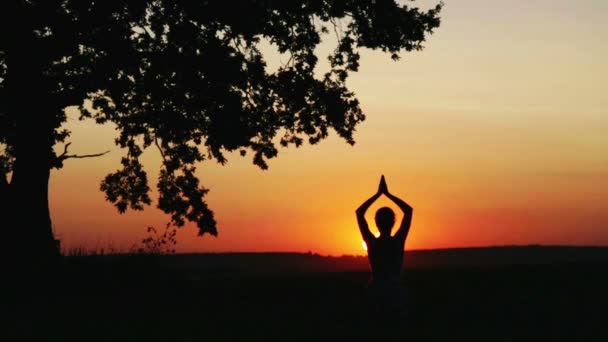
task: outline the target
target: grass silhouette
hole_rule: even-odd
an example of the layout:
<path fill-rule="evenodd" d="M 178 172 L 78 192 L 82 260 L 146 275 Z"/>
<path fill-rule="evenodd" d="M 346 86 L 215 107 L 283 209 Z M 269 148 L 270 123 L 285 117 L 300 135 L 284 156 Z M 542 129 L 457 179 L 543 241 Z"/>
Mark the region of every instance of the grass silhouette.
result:
<path fill-rule="evenodd" d="M 453 251 L 424 251 L 422 256 L 435 259 L 435 264 L 406 267 L 402 280 L 410 296 L 410 322 L 386 327 L 369 314 L 365 299 L 365 290 L 370 270 L 362 269 L 357 257 L 325 257 L 313 254 L 279 253 L 242 253 L 191 255 L 166 255 L 139 253 L 108 254 L 108 250 L 100 251 L 80 250 L 64 258 L 61 270 L 52 278 L 46 278 L 50 291 L 42 292 L 36 284 L 21 288 L 19 294 L 8 301 L 11 312 L 11 331 L 15 337 L 48 341 L 108 341 L 283 340 L 361 340 L 380 336 L 386 340 L 605 340 L 608 336 L 604 328 L 604 312 L 608 304 L 606 258 L 597 256 L 608 249 L 562 248 L 560 253 L 579 254 L 578 261 L 562 262 L 548 257 L 541 263 L 531 259 L 529 264 L 500 262 L 474 265 L 467 262 L 439 264 L 437 257 L 448 252 L 447 260 L 453 260 L 456 252 L 465 256 L 469 253 L 505 253 L 500 249 L 465 249 Z M 557 253 L 554 247 L 520 247 L 529 254 L 546 248 L 546 254 Z M 581 257 L 584 250 L 596 256 L 592 258 Z"/>

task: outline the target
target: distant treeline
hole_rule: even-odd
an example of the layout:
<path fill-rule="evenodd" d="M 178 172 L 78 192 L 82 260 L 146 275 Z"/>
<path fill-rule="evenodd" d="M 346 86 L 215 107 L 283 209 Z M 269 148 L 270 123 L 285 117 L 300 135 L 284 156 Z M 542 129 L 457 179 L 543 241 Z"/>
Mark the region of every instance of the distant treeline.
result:
<path fill-rule="evenodd" d="M 551 264 L 587 264 L 591 263 L 608 264 L 608 247 L 533 246 L 518 246 L 463 248 L 405 251 L 404 268 L 447 268 L 452 267 L 528 265 Z M 241 273 L 276 272 L 305 272 L 364 271 L 369 269 L 367 257 L 345 255 L 337 257 L 333 256 L 326 256 L 310 253 L 201 253 L 199 254 L 181 254 L 162 256 L 159 260 L 165 266 L 172 268 L 193 271 L 202 271 L 216 273 L 237 272 Z"/>

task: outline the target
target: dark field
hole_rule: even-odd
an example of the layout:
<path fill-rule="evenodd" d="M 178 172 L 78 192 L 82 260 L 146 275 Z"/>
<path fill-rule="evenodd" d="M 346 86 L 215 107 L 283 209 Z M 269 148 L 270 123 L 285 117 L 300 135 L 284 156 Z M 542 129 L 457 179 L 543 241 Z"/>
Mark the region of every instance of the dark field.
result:
<path fill-rule="evenodd" d="M 190 266 L 197 256 L 94 256 L 65 258 L 63 268 L 52 276 L 36 279 L 29 286 L 20 288 L 19 295 L 9 298 L 9 324 L 16 337 L 45 341 L 184 341 L 255 340 L 265 341 L 322 340 L 447 340 L 514 341 L 524 340 L 545 341 L 565 340 L 576 341 L 608 341 L 608 262 L 600 258 L 584 262 L 483 265 L 451 265 L 407 268 L 403 274 L 403 282 L 410 296 L 410 323 L 391 324 L 377 321 L 368 313 L 365 294 L 369 273 L 358 269 L 361 259 L 343 259 L 343 264 L 355 265 L 348 271 L 334 265 L 337 271 L 302 269 L 301 265 L 290 271 L 285 271 L 286 265 L 300 265 L 282 254 L 258 256 L 258 266 L 248 269 L 235 269 L 220 261 L 232 258 L 246 265 L 257 256 L 244 254 L 235 256 L 216 256 L 201 269 Z M 294 260 L 326 260 L 320 256 L 290 255 Z"/>

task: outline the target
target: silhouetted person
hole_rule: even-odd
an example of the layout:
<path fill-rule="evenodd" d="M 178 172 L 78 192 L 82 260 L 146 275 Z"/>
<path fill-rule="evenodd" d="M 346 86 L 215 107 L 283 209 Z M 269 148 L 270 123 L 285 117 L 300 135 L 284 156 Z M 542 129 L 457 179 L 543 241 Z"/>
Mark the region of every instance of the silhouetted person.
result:
<path fill-rule="evenodd" d="M 372 300 L 377 309 L 394 313 L 403 311 L 404 301 L 404 294 L 400 284 L 400 275 L 403 259 L 405 241 L 411 224 L 413 209 L 404 201 L 389 193 L 384 177 L 382 175 L 377 193 L 364 202 L 356 211 L 359 228 L 367 247 L 368 256 L 372 271 L 372 277 L 369 288 Z M 370 232 L 369 227 L 365 219 L 365 214 L 369 207 L 383 194 L 393 201 L 403 212 L 403 218 L 399 227 L 395 234 L 391 237 L 391 231 L 395 221 L 395 214 L 389 207 L 380 208 L 376 213 L 375 220 L 380 235 L 376 237 Z"/>

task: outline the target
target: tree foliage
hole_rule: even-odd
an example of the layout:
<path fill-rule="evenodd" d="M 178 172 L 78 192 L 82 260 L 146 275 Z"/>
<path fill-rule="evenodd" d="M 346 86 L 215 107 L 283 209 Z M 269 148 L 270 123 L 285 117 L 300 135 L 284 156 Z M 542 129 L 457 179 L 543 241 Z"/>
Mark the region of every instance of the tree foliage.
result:
<path fill-rule="evenodd" d="M 0 158 L 0 171 L 6 184 L 17 155 L 16 125 L 18 114 L 4 106 L 11 78 L 32 77 L 48 112 L 39 114 L 50 120 L 53 132 L 52 145 L 66 141 L 70 132 L 60 129 L 66 118 L 64 110 L 67 106 L 79 106 L 82 119 L 92 119 L 101 124 L 112 122 L 118 129 L 116 144 L 125 150 L 120 169 L 110 174 L 102 181 L 101 188 L 120 212 L 130 209 L 140 210 L 151 203 L 147 175 L 139 160 L 144 149 L 157 148 L 163 160 L 156 186 L 159 191 L 158 208 L 171 215 L 171 222 L 179 226 L 190 220 L 198 225 L 200 233 L 217 234 L 214 217 L 204 200 L 207 189 L 202 186 L 195 171 L 199 162 L 210 159 L 225 164 L 227 152 L 252 153 L 254 164 L 264 169 L 268 167 L 267 160 L 277 156 L 277 143 L 283 146 L 319 143 L 332 129 L 349 144 L 354 144 L 353 131 L 365 117 L 354 94 L 345 86 L 349 73 L 358 71 L 360 48 L 380 49 L 397 60 L 401 51 L 421 50 L 426 37 L 438 27 L 441 4 L 426 11 L 390 0 L 313 0 L 303 1 L 261 0 L 215 1 L 159 0 L 88 1 L 76 0 L 10 1 L 0 6 L 22 20 L 11 29 L 16 33 L 10 37 L 3 35 L 0 42 L 0 143 L 3 147 Z M 314 73 L 318 60 L 315 50 L 324 35 L 336 35 L 337 47 L 328 57 L 331 69 L 322 74 Z M 277 70 L 269 70 L 262 48 L 267 43 L 288 59 Z M 50 167 L 60 168 L 69 156 L 66 149 L 62 155 L 54 153 Z M 21 75 L 20 62 L 32 65 L 28 75 Z"/>

